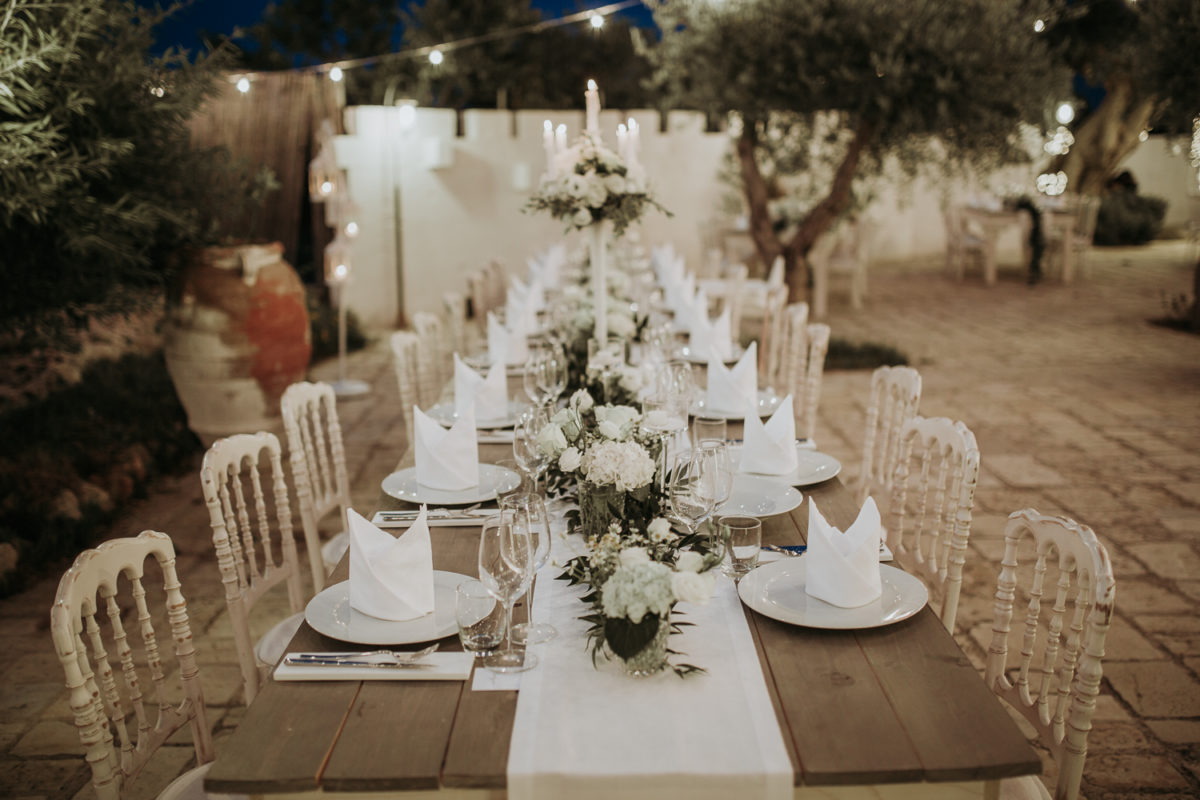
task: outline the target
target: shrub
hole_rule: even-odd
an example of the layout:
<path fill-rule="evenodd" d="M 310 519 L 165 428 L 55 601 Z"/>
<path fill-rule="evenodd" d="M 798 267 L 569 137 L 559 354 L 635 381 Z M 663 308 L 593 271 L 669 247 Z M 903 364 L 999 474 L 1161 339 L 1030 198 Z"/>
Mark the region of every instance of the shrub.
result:
<path fill-rule="evenodd" d="M 1161 230 L 1166 209 L 1166 201 L 1157 197 L 1141 195 L 1125 190 L 1110 191 L 1102 196 L 1098 211 L 1094 239 L 1094 244 L 1103 246 L 1140 245 L 1151 241 Z"/>
<path fill-rule="evenodd" d="M 905 354 L 891 346 L 873 342 L 858 343 L 834 337 L 830 341 L 824 368 L 831 370 L 873 369 L 882 366 L 893 366 L 906 365 L 910 362 Z"/>

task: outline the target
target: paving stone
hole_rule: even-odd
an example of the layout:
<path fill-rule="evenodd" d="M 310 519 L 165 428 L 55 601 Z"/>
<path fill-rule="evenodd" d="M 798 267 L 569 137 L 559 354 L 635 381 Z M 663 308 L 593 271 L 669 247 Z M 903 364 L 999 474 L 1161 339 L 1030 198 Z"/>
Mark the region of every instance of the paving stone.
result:
<path fill-rule="evenodd" d="M 55 720 L 37 722 L 11 749 L 11 754 L 19 757 L 40 756 L 54 756 L 68 754 L 83 756 L 85 752 L 73 723 Z"/>
<path fill-rule="evenodd" d="M 1200 744 L 1200 721 L 1194 720 L 1146 720 L 1146 724 L 1154 735 L 1165 742 L 1175 744 Z"/>
<path fill-rule="evenodd" d="M 1160 718 L 1200 716 L 1200 682 L 1183 668 L 1172 662 L 1109 662 L 1104 664 L 1104 677 L 1123 700 L 1140 716 Z"/>
<path fill-rule="evenodd" d="M 1189 536 L 1193 541 L 1200 540 L 1200 511 L 1184 508 L 1176 508 L 1174 509 L 1160 509 L 1156 511 L 1159 522 L 1174 533 L 1183 536 Z"/>
<path fill-rule="evenodd" d="M 83 757 L 66 759 L 52 759 L 44 758 L 23 760 L 9 759 L 0 760 L 0 797 L 29 796 L 44 796 L 50 798 L 70 797 L 90 781 L 90 770 Z M 95 793 L 88 789 L 93 798 Z"/>
<path fill-rule="evenodd" d="M 1150 660 L 1168 658 L 1167 654 L 1156 647 L 1152 641 L 1133 628 L 1127 620 L 1118 615 L 1114 619 L 1107 636 L 1105 644 L 1105 661 L 1126 660 Z M 1140 616 L 1137 621 L 1143 621 Z"/>
<path fill-rule="evenodd" d="M 1152 637 L 1171 652 L 1181 655 L 1200 656 L 1200 619 L 1190 614 L 1182 615 L 1163 615 L 1143 614 L 1138 616 L 1138 623 Z"/>
<path fill-rule="evenodd" d="M 1194 506 L 1200 506 L 1200 485 L 1192 481 L 1185 482 L 1177 482 L 1165 484 L 1165 488 L 1188 503 Z"/>
<path fill-rule="evenodd" d="M 6 685 L 0 693 L 0 719 L 10 720 L 17 719 L 31 719 L 56 700 L 60 695 L 65 696 L 64 682 L 60 681 L 55 683 L 30 683 Z"/>
<path fill-rule="evenodd" d="M 987 468 L 994 473 L 1008 486 L 1019 488 L 1040 488 L 1063 485 L 1066 481 L 1058 472 L 1037 462 L 1035 458 L 1029 455 L 992 455 L 987 458 Z"/>
<path fill-rule="evenodd" d="M 1097 696 L 1096 709 L 1093 717 L 1094 721 L 1104 720 L 1109 721 L 1126 721 L 1135 719 L 1132 714 L 1122 705 L 1118 699 L 1102 687 L 1101 693 Z"/>
<path fill-rule="evenodd" d="M 1099 758 L 1088 758 L 1084 767 L 1089 786 L 1095 787 L 1101 794 L 1108 791 L 1126 792 L 1133 790 L 1178 790 L 1191 788 L 1192 782 L 1175 768 L 1165 756 L 1144 754 L 1131 755 L 1108 753 Z"/>
<path fill-rule="evenodd" d="M 1137 723 L 1128 722 L 1095 721 L 1087 740 L 1089 756 L 1095 753 L 1125 752 L 1151 750 L 1157 747 L 1157 743 L 1152 741 Z"/>
<path fill-rule="evenodd" d="M 1155 582 L 1145 579 L 1130 578 L 1120 582 L 1117 586 L 1116 605 L 1121 612 L 1130 614 L 1186 612 L 1193 608 L 1192 603 L 1181 593 L 1164 587 Z"/>
<path fill-rule="evenodd" d="M 1156 574 L 1162 577 L 1177 579 L 1189 579 L 1200 575 L 1200 554 L 1192 545 L 1185 543 L 1148 543 L 1128 546 L 1130 552 Z"/>

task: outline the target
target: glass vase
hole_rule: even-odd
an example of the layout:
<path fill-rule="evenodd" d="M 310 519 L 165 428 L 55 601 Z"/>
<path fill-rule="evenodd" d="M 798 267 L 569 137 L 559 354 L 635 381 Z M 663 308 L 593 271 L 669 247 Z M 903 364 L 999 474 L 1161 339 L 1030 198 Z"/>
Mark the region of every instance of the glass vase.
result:
<path fill-rule="evenodd" d="M 647 677 L 658 673 L 667 666 L 667 644 L 670 631 L 670 625 L 667 619 L 660 619 L 657 634 L 636 654 L 629 658 L 621 660 L 627 674 L 637 677 Z"/>
<path fill-rule="evenodd" d="M 602 536 L 613 522 L 623 518 L 625 506 L 625 493 L 617 490 L 614 485 L 599 486 L 589 481 L 584 480 L 579 483 L 578 495 L 580 515 L 580 532 L 587 538 Z"/>

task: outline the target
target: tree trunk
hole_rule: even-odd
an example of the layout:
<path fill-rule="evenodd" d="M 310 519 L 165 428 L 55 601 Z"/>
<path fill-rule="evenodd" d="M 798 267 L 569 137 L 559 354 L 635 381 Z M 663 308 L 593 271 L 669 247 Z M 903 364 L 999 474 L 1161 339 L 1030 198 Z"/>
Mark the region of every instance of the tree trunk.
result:
<path fill-rule="evenodd" d="M 745 119 L 742 131 L 736 143 L 736 151 L 740 166 L 744 193 L 749 211 L 749 229 L 757 252 L 764 266 L 769 269 L 774 260 L 783 250 L 783 245 L 774 230 L 768 209 L 768 191 L 766 182 L 759 169 L 755 154 L 758 141 L 756 122 Z"/>
<path fill-rule="evenodd" d="M 1191 312 L 1191 327 L 1194 332 L 1200 334 L 1200 259 L 1198 259 L 1194 269 L 1193 280 L 1193 294 Z"/>
<path fill-rule="evenodd" d="M 1067 189 L 1078 194 L 1099 195 L 1118 165 L 1138 146 L 1140 133 L 1148 128 L 1157 102 L 1154 97 L 1138 98 L 1128 77 L 1120 76 L 1105 82 L 1106 95 L 1100 106 L 1073 131 L 1075 140 L 1068 153 L 1054 157 L 1046 172 L 1064 172 L 1067 177 Z"/>

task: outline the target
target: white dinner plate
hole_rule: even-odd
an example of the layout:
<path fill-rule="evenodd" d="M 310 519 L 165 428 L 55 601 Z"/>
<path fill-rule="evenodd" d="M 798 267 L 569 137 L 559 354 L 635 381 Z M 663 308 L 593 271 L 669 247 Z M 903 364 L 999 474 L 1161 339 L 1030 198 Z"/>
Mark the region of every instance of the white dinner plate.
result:
<path fill-rule="evenodd" d="M 408 502 L 436 505 L 455 505 L 475 503 L 493 499 L 499 495 L 517 488 L 521 482 L 520 475 L 511 469 L 491 464 L 479 464 L 479 484 L 463 490 L 453 491 L 434 489 L 417 483 L 416 467 L 410 467 L 388 475 L 382 482 L 382 490 L 391 497 Z"/>
<path fill-rule="evenodd" d="M 528 404 L 515 401 L 509 401 L 503 415 L 496 417 L 477 417 L 476 422 L 477 429 L 489 429 L 510 428 L 514 426 L 518 420 L 521 413 L 528 408 Z M 452 426 L 457 420 L 458 416 L 453 403 L 442 403 L 434 406 L 429 410 L 428 415 L 440 424 L 446 427 Z"/>
<path fill-rule="evenodd" d="M 463 362 L 477 371 L 483 372 L 490 368 L 491 362 L 487 354 L 462 357 Z M 524 374 L 525 370 L 524 361 L 520 362 L 510 363 L 506 365 L 506 374 L 509 376 L 519 376 Z"/>
<path fill-rule="evenodd" d="M 692 352 L 689 347 L 685 345 L 680 350 L 680 357 L 685 360 L 691 363 L 701 365 L 707 365 L 709 361 L 708 355 L 702 356 Z M 731 353 L 733 354 L 728 358 L 722 361 L 726 364 L 733 364 L 737 362 L 745 352 L 745 348 L 738 345 L 733 345 Z"/>
<path fill-rule="evenodd" d="M 834 457 L 808 448 L 798 442 L 796 446 L 798 462 L 797 467 L 789 473 L 776 475 L 761 473 L 744 473 L 750 475 L 768 477 L 785 482 L 793 486 L 807 486 L 823 482 L 836 476 L 841 470 L 841 463 Z M 729 445 L 730 458 L 736 470 L 740 464 L 742 445 Z"/>
<path fill-rule="evenodd" d="M 730 420 L 743 420 L 746 414 L 741 411 L 737 412 L 713 411 L 707 407 L 706 391 L 701 389 L 697 398 L 692 404 L 689 411 L 692 416 L 708 416 Z M 768 391 L 760 390 L 758 394 L 758 410 L 759 416 L 765 418 L 771 416 L 778 408 L 785 398 Z"/>
<path fill-rule="evenodd" d="M 403 621 L 386 620 L 357 611 L 350 606 L 348 581 L 340 582 L 326 588 L 311 599 L 305 608 L 305 619 L 314 630 L 333 639 L 357 644 L 384 645 L 412 644 L 435 641 L 457 632 L 455 609 L 457 585 L 469 578 L 463 574 L 434 570 L 435 607 L 432 612 L 416 619 Z"/>
<path fill-rule="evenodd" d="M 726 515 L 739 515 L 757 517 L 765 517 L 787 512 L 799 506 L 803 500 L 803 496 L 797 489 L 777 479 L 745 474 L 735 474 L 730 498 L 716 510 L 715 516 Z"/>
<path fill-rule="evenodd" d="M 927 604 L 928 594 L 926 587 L 919 579 L 897 568 L 884 564 L 880 565 L 882 592 L 880 599 L 856 608 L 843 608 L 829 604 L 808 595 L 805 586 L 806 565 L 808 558 L 807 553 L 797 558 L 786 558 L 759 566 L 742 578 L 738 585 L 738 593 L 744 603 L 757 612 L 782 622 L 813 628 L 854 630 L 878 627 L 892 624 L 911 617 Z"/>

